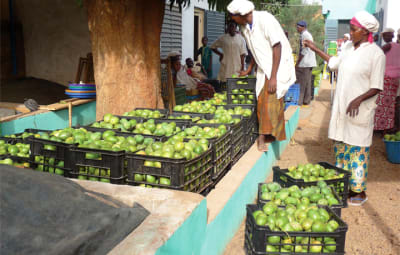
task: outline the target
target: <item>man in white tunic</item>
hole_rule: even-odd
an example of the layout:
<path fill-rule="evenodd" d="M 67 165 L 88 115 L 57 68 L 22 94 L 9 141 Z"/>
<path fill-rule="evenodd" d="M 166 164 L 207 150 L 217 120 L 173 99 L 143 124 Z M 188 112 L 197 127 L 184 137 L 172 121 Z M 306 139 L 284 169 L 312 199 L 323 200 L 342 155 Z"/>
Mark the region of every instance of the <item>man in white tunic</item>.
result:
<path fill-rule="evenodd" d="M 299 21 L 296 26 L 297 30 L 300 34 L 299 49 L 299 54 L 296 65 L 296 75 L 297 79 L 300 84 L 300 93 L 299 98 L 298 105 L 302 106 L 303 105 L 309 105 L 313 97 L 312 92 L 312 68 L 316 66 L 316 60 L 315 53 L 307 47 L 303 47 L 302 41 L 307 40 L 313 41 L 313 38 L 311 34 L 307 29 L 307 23 L 304 21 Z"/>
<path fill-rule="evenodd" d="M 366 184 L 369 160 L 369 151 L 372 141 L 377 94 L 383 89 L 383 81 L 385 66 L 385 56 L 383 52 L 373 41 L 373 32 L 377 32 L 379 28 L 379 23 L 372 15 L 364 11 L 355 14 L 355 16 L 350 22 L 350 34 L 352 42 L 352 47 L 344 49 L 339 57 L 331 57 L 319 49 L 310 41 L 305 41 L 304 44 L 314 51 L 327 62 L 332 71 L 338 69 L 338 80 L 333 105 L 329 129 L 329 137 L 336 142 L 335 147 L 336 165 L 347 170 L 351 171 L 350 185 L 349 204 L 354 205 L 361 205 L 367 201 L 366 190 Z"/>
<path fill-rule="evenodd" d="M 244 66 L 244 59 L 247 54 L 246 44 L 242 36 L 236 32 L 236 24 L 232 21 L 228 23 L 228 32 L 220 37 L 211 45 L 211 49 L 218 55 L 220 60 L 220 67 L 217 79 L 221 81 L 226 82 L 226 78 L 232 78 L 232 75 L 236 75 L 243 70 Z M 223 52 L 219 52 L 218 48 L 221 48 Z"/>
<path fill-rule="evenodd" d="M 240 75 L 249 75 L 256 62 L 257 66 L 257 82 L 256 86 L 257 100 L 257 112 L 259 124 L 258 150 L 267 152 L 269 143 L 276 140 L 281 141 L 286 139 L 285 132 L 285 126 L 283 98 L 288 89 L 296 81 L 293 56 L 289 42 L 281 26 L 274 16 L 265 11 L 254 11 L 254 6 L 252 2 L 245 0 L 234 0 L 228 6 L 228 10 L 233 20 L 240 25 L 242 33 L 253 56 L 252 60 L 247 70 L 240 73 Z"/>

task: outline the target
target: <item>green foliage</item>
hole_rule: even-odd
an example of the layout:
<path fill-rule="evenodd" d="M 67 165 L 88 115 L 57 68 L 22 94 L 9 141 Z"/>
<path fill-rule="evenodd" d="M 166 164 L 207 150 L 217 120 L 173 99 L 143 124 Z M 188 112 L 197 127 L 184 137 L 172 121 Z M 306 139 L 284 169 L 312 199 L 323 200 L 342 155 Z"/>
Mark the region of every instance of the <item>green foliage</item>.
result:
<path fill-rule="evenodd" d="M 307 27 L 308 31 L 312 34 L 314 41 L 319 48 L 323 50 L 323 43 L 325 34 L 325 22 L 324 18 L 322 14 L 322 6 L 310 5 L 297 6 L 302 4 L 302 0 L 290 0 L 288 6 L 281 8 L 279 15 L 277 18 L 280 22 L 284 30 L 288 32 L 289 36 L 289 40 L 292 47 L 294 53 L 298 55 L 299 49 L 299 40 L 300 34 L 297 32 L 296 27 L 297 22 L 301 20 L 305 20 L 308 26 Z M 323 62 L 322 58 L 317 57 L 318 65 L 321 65 Z M 294 6 L 290 6 L 291 5 L 296 5 Z"/>

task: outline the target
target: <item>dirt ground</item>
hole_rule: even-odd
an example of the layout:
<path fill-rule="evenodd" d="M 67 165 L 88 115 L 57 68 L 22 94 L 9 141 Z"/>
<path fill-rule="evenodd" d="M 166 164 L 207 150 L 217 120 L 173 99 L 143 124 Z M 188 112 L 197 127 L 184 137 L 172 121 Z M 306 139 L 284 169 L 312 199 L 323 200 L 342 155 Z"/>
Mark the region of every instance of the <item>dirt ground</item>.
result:
<path fill-rule="evenodd" d="M 375 135 L 371 149 L 368 177 L 367 193 L 369 200 L 361 207 L 350 206 L 342 210 L 342 218 L 348 225 L 348 231 L 346 237 L 346 254 L 355 255 L 400 255 L 400 165 L 390 164 L 386 158 L 384 143 L 379 135 Z M 315 163 L 321 161 L 334 163 L 333 144 L 327 137 L 330 114 L 330 84 L 324 80 L 318 95 L 309 108 L 301 108 L 299 125 L 294 135 L 294 143 L 289 144 L 280 159 L 276 164 L 284 168 L 301 163 L 311 162 Z M 239 229 L 226 248 L 224 255 L 244 255 L 244 220 Z M 272 181 L 272 174 L 266 181 Z"/>

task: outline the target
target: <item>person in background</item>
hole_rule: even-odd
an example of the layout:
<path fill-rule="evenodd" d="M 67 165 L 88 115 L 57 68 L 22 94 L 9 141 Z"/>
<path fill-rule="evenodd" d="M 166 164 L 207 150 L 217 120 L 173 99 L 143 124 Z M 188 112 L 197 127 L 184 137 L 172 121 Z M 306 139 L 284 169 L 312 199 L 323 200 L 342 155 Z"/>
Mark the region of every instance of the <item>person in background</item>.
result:
<path fill-rule="evenodd" d="M 201 81 L 205 80 L 207 78 L 202 72 L 202 66 L 199 64 L 198 63 L 195 67 L 194 65 L 194 61 L 190 58 L 187 58 L 185 61 L 186 65 L 185 67 L 188 74 L 192 77 L 197 79 Z"/>
<path fill-rule="evenodd" d="M 228 24 L 228 32 L 220 37 L 211 45 L 211 49 L 218 55 L 221 63 L 219 72 L 218 76 L 218 80 L 225 82 L 227 77 L 231 79 L 232 75 L 237 75 L 237 74 L 244 69 L 244 60 L 247 53 L 246 45 L 244 40 L 241 35 L 236 33 L 236 23 L 231 20 Z M 222 48 L 223 53 L 218 50 L 218 48 Z"/>
<path fill-rule="evenodd" d="M 344 38 L 343 42 L 344 41 L 341 47 L 343 50 L 345 49 L 350 45 L 351 45 L 350 35 L 351 34 L 348 33 L 344 34 Z"/>
<path fill-rule="evenodd" d="M 395 123 L 396 131 L 400 131 L 400 84 L 397 91 L 397 92 L 395 108 Z M 400 44 L 400 29 L 398 29 L 397 32 L 397 44 Z"/>
<path fill-rule="evenodd" d="M 400 44 L 400 27 L 397 31 L 397 43 Z"/>
<path fill-rule="evenodd" d="M 384 86 L 383 90 L 378 94 L 377 103 L 377 108 L 375 113 L 374 124 L 374 130 L 379 131 L 383 131 L 383 134 L 390 132 L 395 131 L 395 110 L 396 98 L 399 86 L 400 74 L 400 44 L 392 42 L 394 35 L 394 30 L 390 28 L 385 28 L 381 34 L 383 39 L 386 44 L 381 47 L 386 56 L 386 63 L 384 81 Z"/>
<path fill-rule="evenodd" d="M 194 91 L 198 90 L 201 96 L 201 100 L 212 98 L 215 92 L 214 88 L 210 85 L 202 82 L 192 77 L 188 74 L 186 69 L 181 65 L 181 57 L 182 56 L 174 54 L 176 55 L 170 55 L 171 65 L 173 76 L 173 81 L 175 86 L 178 84 L 184 84 L 187 92 L 190 91 Z"/>
<path fill-rule="evenodd" d="M 207 75 L 208 79 L 211 79 L 212 77 L 212 52 L 211 48 L 207 46 L 208 42 L 208 37 L 204 36 L 202 39 L 202 42 L 203 46 L 198 49 L 196 54 L 195 59 L 197 59 L 199 54 L 200 56 L 201 54 L 201 63 L 205 71 L 205 73 L 203 74 Z"/>
<path fill-rule="evenodd" d="M 373 39 L 374 43 L 378 44 L 379 39 L 379 35 L 380 34 L 376 33 L 373 35 Z"/>
<path fill-rule="evenodd" d="M 298 81 L 300 85 L 300 94 L 299 98 L 298 105 L 302 106 L 303 105 L 310 105 L 312 98 L 312 88 L 313 84 L 311 84 L 312 77 L 312 68 L 316 66 L 316 57 L 314 52 L 308 48 L 303 46 L 303 41 L 306 40 L 313 41 L 313 38 L 311 34 L 307 29 L 307 23 L 304 21 L 299 21 L 296 26 L 297 30 L 300 34 L 300 38 L 299 45 L 300 43 L 299 53 L 295 68 L 296 68 L 296 76 Z"/>
<path fill-rule="evenodd" d="M 306 40 L 304 44 L 324 59 L 332 70 L 338 69 L 339 72 L 336 90 L 333 103 L 328 136 L 335 141 L 334 149 L 336 160 L 336 166 L 346 170 L 351 171 L 349 199 L 349 205 L 360 206 L 368 200 L 366 193 L 366 184 L 368 172 L 370 149 L 372 142 L 374 123 L 374 117 L 376 106 L 376 99 L 379 92 L 383 90 L 383 81 L 385 65 L 385 56 L 380 47 L 373 43 L 373 37 L 372 33 L 377 32 L 379 28 L 379 23 L 374 16 L 365 11 L 361 11 L 356 13 L 350 22 L 350 34 L 353 46 L 349 50 L 343 51 L 340 56 L 330 56 L 323 51 L 319 49 L 310 41 Z"/>
<path fill-rule="evenodd" d="M 247 0 L 234 0 L 227 7 L 231 17 L 239 26 L 250 50 L 253 57 L 247 70 L 240 72 L 240 76 L 248 75 L 257 63 L 257 81 L 256 85 L 257 103 L 257 113 L 259 125 L 258 150 L 263 151 L 268 151 L 269 142 L 278 141 L 286 140 L 283 98 L 288 89 L 296 81 L 295 74 L 294 61 L 290 44 L 281 26 L 274 16 L 265 11 L 254 11 L 254 4 Z"/>

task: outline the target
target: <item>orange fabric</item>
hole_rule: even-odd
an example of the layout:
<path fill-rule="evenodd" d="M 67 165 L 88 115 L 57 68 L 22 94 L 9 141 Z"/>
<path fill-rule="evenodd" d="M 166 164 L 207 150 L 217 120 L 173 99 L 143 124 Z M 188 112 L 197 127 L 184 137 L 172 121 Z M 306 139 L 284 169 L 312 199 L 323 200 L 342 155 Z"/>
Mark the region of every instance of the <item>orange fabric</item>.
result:
<path fill-rule="evenodd" d="M 284 111 L 284 103 L 283 98 L 279 99 L 276 98 L 276 93 L 272 94 L 269 94 L 267 89 L 268 87 L 268 80 L 266 80 L 264 87 L 258 97 L 257 106 L 257 113 L 259 124 L 259 134 L 270 135 L 274 136 L 277 141 L 286 140 L 285 126 Z"/>

